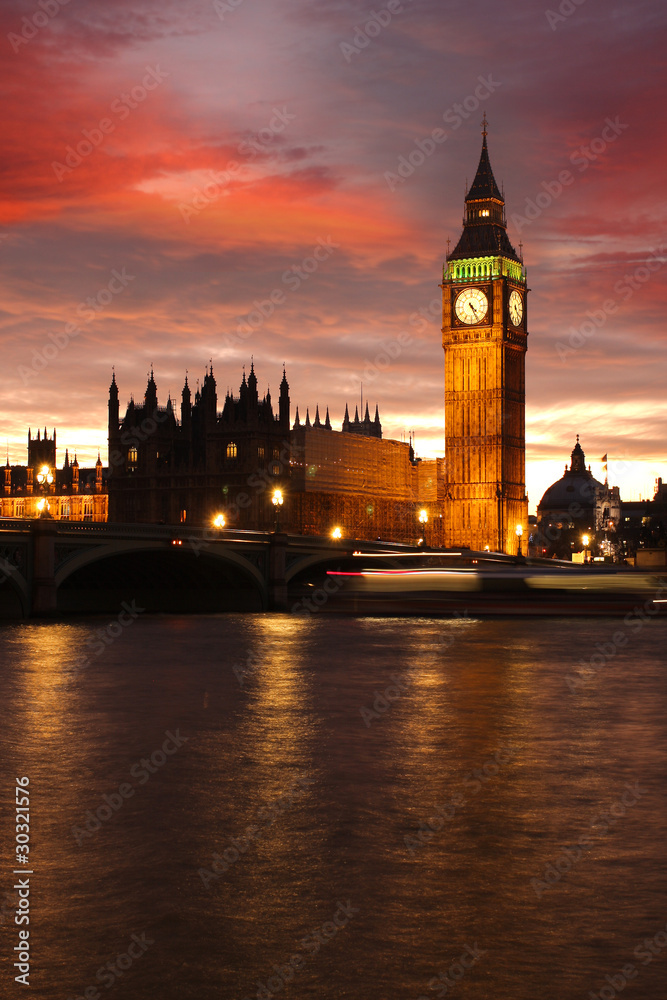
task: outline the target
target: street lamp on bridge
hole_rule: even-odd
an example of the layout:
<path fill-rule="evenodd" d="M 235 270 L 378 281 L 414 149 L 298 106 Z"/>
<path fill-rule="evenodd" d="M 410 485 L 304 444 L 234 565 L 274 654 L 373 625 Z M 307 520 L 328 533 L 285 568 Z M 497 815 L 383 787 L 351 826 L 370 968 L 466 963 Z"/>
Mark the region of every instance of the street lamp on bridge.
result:
<path fill-rule="evenodd" d="M 275 508 L 276 519 L 275 522 L 275 533 L 277 534 L 280 530 L 279 522 L 280 510 L 284 502 L 283 492 L 279 489 L 276 489 L 273 494 L 272 498 L 272 502 Z"/>

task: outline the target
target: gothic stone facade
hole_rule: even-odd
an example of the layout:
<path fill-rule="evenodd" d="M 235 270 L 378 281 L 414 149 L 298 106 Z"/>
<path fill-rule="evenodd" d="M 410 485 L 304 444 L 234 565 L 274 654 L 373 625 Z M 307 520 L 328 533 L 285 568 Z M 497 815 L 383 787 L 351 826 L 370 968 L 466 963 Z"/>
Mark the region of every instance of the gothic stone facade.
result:
<path fill-rule="evenodd" d="M 102 522 L 107 520 L 108 510 L 108 497 L 104 480 L 102 463 L 99 456 L 94 468 L 80 468 L 76 455 L 71 463 L 67 448 L 62 469 L 56 468 L 56 430 L 50 438 L 45 427 L 43 437 L 39 429 L 35 438 L 28 430 L 28 465 L 10 465 L 8 455 L 4 471 L 2 493 L 0 493 L 0 517 L 5 518 L 29 519 L 47 516 L 57 520 L 86 521 Z"/>
<path fill-rule="evenodd" d="M 211 367 L 193 401 L 186 378 L 178 420 L 172 400 L 160 407 L 153 372 L 149 378 L 143 404 L 130 403 L 120 419 L 118 387 L 114 375 L 109 394 L 109 450 L 110 520 L 129 522 L 208 525 L 221 513 L 228 528 L 271 530 L 276 526 L 276 511 L 271 498 L 278 488 L 285 499 L 279 513 L 280 529 L 303 534 L 329 534 L 337 527 L 345 537 L 415 540 L 423 531 L 417 519 L 421 503 L 431 503 L 430 544 L 442 544 L 442 534 L 438 495 L 443 489 L 442 463 L 416 461 L 410 444 L 383 440 L 379 412 L 350 420 L 347 408 L 341 431 L 332 430 L 328 409 L 322 422 L 318 410 L 314 422 L 297 418 L 291 428 L 289 388 L 285 371 L 280 386 L 278 413 L 274 414 L 270 393 L 260 398 L 253 364 L 247 381 L 244 373 L 238 396 L 227 393 L 222 410 L 218 411 L 216 381 Z"/>

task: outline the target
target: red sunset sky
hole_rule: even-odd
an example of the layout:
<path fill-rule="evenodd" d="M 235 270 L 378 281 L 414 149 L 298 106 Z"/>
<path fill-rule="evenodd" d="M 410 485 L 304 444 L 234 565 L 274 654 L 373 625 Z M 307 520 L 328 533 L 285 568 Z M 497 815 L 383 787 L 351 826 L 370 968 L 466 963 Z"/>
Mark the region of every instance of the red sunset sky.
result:
<path fill-rule="evenodd" d="M 106 393 L 114 365 L 122 402 L 142 396 L 152 362 L 161 403 L 180 394 L 186 368 L 193 388 L 211 357 L 220 395 L 237 388 L 253 354 L 261 391 L 276 393 L 285 361 L 294 411 L 329 407 L 335 427 L 360 394 L 379 405 L 386 437 L 415 431 L 418 455 L 444 453 L 443 372 L 438 285 L 447 242 L 459 236 L 466 180 L 472 181 L 479 157 L 482 110 L 488 115 L 490 160 L 506 195 L 510 239 L 522 244 L 530 285 L 527 369 L 527 477 L 531 508 L 561 471 L 577 434 L 598 478 L 602 453 L 610 455 L 610 477 L 626 497 L 652 495 L 654 476 L 667 475 L 664 306 L 666 289 L 664 59 L 667 7 L 658 0 L 555 0 L 551 6 L 530 0 L 397 0 L 359 3 L 348 0 L 135 0 L 5 0 L 0 8 L 2 131 L 0 435 L 13 463 L 25 462 L 27 427 L 57 427 L 60 463 L 67 444 L 84 465 L 106 450 Z M 397 179 L 397 170 L 420 142 L 428 154 L 409 176 Z M 241 321 L 274 293 L 274 314 L 247 327 Z M 298 278 L 298 269 L 322 240 L 317 269 Z M 399 355 L 378 371 L 368 367 L 388 346 Z M 407 330 L 412 338 L 396 352 L 397 337 Z M 424 143 L 436 128 L 440 143 Z"/>

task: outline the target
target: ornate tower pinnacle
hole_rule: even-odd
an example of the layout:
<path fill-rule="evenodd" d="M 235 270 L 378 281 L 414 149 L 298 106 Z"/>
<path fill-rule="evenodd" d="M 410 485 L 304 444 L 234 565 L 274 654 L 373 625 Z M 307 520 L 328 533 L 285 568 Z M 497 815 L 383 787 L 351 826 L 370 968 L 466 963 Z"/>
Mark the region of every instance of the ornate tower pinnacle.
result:
<path fill-rule="evenodd" d="M 445 353 L 445 431 L 448 502 L 445 507 L 447 545 L 517 553 L 517 526 L 527 529 L 527 503 L 525 493 L 525 354 L 527 343 L 526 306 L 526 276 L 522 261 L 508 238 L 504 197 L 496 182 L 490 163 L 487 141 L 488 122 L 485 114 L 482 123 L 482 148 L 476 174 L 466 194 L 462 233 L 443 270 L 443 346 Z"/>
<path fill-rule="evenodd" d="M 279 399 L 279 421 L 282 428 L 288 432 L 290 423 L 290 408 L 289 385 L 286 376 L 285 366 L 283 366 L 283 376 L 280 384 Z"/>

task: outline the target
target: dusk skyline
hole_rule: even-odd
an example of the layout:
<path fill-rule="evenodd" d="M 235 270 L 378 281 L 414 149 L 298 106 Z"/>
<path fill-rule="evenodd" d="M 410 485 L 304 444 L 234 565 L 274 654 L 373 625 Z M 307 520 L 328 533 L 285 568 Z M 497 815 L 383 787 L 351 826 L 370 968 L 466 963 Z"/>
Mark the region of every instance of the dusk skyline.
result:
<path fill-rule="evenodd" d="M 523 250 L 529 284 L 526 392 L 527 480 L 531 510 L 562 469 L 578 434 L 595 475 L 604 479 L 599 456 L 609 454 L 609 477 L 625 497 L 652 495 L 653 478 L 664 473 L 667 415 L 661 379 L 666 350 L 660 311 L 665 289 L 664 207 L 660 94 L 665 11 L 655 2 L 612 5 L 597 0 L 540 7 L 524 2 L 507 6 L 408 0 L 371 5 L 234 0 L 203 3 L 80 4 L 47 0 L 3 6 L 4 140 L 0 258 L 3 264 L 2 434 L 12 463 L 24 462 L 28 427 L 57 427 L 60 462 L 67 445 L 85 465 L 106 454 L 107 393 L 114 366 L 123 410 L 131 394 L 140 399 L 152 363 L 161 403 L 179 398 L 187 368 L 192 389 L 212 358 L 221 408 L 228 386 L 235 393 L 253 355 L 262 395 L 269 384 L 274 401 L 285 362 L 294 412 L 329 408 L 335 428 L 361 396 L 380 407 L 384 436 L 398 438 L 414 430 L 418 455 L 444 454 L 443 362 L 439 285 L 447 244 L 460 236 L 465 184 L 473 178 L 480 154 L 482 113 L 488 114 L 490 163 L 506 197 L 509 239 Z M 384 369 L 373 359 L 395 355 Z"/>

